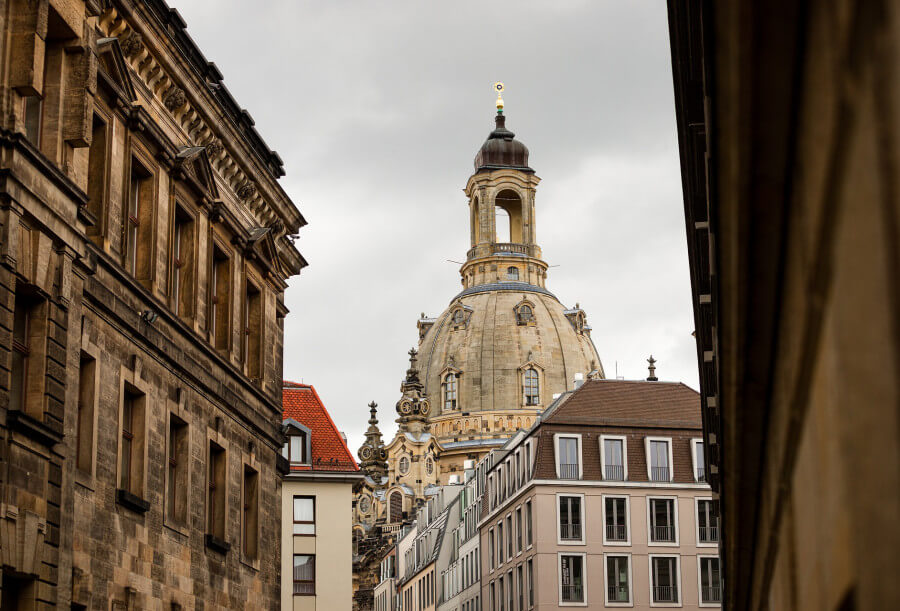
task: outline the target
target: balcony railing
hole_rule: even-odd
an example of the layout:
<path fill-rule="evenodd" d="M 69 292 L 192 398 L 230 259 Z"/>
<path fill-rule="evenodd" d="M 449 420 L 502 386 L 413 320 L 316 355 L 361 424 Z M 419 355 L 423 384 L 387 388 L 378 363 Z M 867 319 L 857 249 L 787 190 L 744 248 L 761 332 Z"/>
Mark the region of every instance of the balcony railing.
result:
<path fill-rule="evenodd" d="M 705 469 L 702 465 L 697 467 L 697 472 L 696 476 L 697 478 L 697 482 L 706 482 Z"/>
<path fill-rule="evenodd" d="M 580 540 L 582 537 L 582 533 L 581 524 L 576 523 L 570 524 L 564 523 L 560 525 L 560 538 L 563 540 Z"/>
<path fill-rule="evenodd" d="M 721 592 L 721 586 L 705 586 L 701 588 L 701 601 L 704 603 L 718 603 L 722 601 Z"/>
<path fill-rule="evenodd" d="M 608 589 L 608 602 L 629 602 L 629 592 L 627 586 L 610 586 Z"/>
<path fill-rule="evenodd" d="M 674 526 L 653 526 L 651 529 L 652 541 L 657 542 L 674 542 L 675 540 Z"/>
<path fill-rule="evenodd" d="M 517 243 L 494 243 L 487 246 L 491 247 L 489 251 L 491 254 L 506 253 L 523 254 L 529 256 L 538 256 L 536 246 L 532 245 Z M 486 244 L 479 244 L 467 251 L 467 259 L 470 260 L 474 258 L 477 250 L 481 249 L 484 254 Z"/>
<path fill-rule="evenodd" d="M 718 526 L 700 526 L 699 529 L 699 541 L 702 543 L 713 543 L 718 542 Z"/>
<path fill-rule="evenodd" d="M 584 602 L 584 595 L 583 586 L 580 584 L 562 584 L 562 602 Z"/>
<path fill-rule="evenodd" d="M 578 464 L 559 464 L 559 479 L 565 479 L 574 480 L 579 479 L 579 475 Z"/>
<path fill-rule="evenodd" d="M 670 480 L 669 471 L 669 467 L 651 467 L 651 481 L 666 481 L 666 482 Z"/>
<path fill-rule="evenodd" d="M 657 603 L 666 602 L 678 602 L 678 597 L 677 588 L 674 586 L 653 586 L 652 590 L 653 592 L 653 601 Z"/>
<path fill-rule="evenodd" d="M 608 541 L 627 541 L 627 529 L 625 525 L 607 524 L 606 527 L 606 537 Z"/>
<path fill-rule="evenodd" d="M 604 479 L 611 481 L 624 481 L 624 469 L 623 465 L 611 465 L 607 464 L 609 465 L 605 465 L 604 472 Z"/>

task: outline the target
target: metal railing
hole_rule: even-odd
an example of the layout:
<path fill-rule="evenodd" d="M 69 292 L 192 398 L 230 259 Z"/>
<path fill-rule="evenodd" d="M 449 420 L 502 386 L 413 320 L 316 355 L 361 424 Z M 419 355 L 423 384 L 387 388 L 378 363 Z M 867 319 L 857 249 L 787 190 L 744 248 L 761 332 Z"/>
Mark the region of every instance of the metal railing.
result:
<path fill-rule="evenodd" d="M 699 526 L 699 541 L 703 543 L 711 543 L 718 542 L 718 526 Z"/>
<path fill-rule="evenodd" d="M 657 542 L 674 542 L 675 540 L 674 526 L 653 526 L 651 529 L 652 541 Z"/>
<path fill-rule="evenodd" d="M 580 540 L 582 537 L 582 533 L 581 524 L 575 523 L 562 523 L 560 526 L 560 538 L 563 540 Z"/>
<path fill-rule="evenodd" d="M 559 466 L 559 478 L 572 480 L 579 479 L 579 475 L 578 464 L 562 464 L 562 462 Z"/>
<path fill-rule="evenodd" d="M 669 472 L 670 474 L 669 467 L 651 467 L 651 481 L 669 481 L 670 479 Z"/>
<path fill-rule="evenodd" d="M 584 602 L 584 592 L 582 584 L 568 584 L 570 585 L 562 584 L 562 602 Z"/>
<path fill-rule="evenodd" d="M 610 586 L 608 589 L 608 602 L 629 602 L 629 592 L 627 586 Z"/>
<path fill-rule="evenodd" d="M 697 482 L 701 483 L 706 482 L 705 468 L 702 466 L 698 466 L 697 469 Z"/>
<path fill-rule="evenodd" d="M 610 541 L 623 541 L 627 540 L 627 529 L 625 525 L 607 524 L 606 527 L 606 538 Z"/>
<path fill-rule="evenodd" d="M 605 465 L 604 472 L 604 479 L 612 481 L 624 481 L 624 469 L 623 465 L 611 465 L 607 464 L 609 465 Z"/>
<path fill-rule="evenodd" d="M 678 602 L 678 597 L 677 588 L 674 586 L 653 586 L 652 590 L 653 592 L 653 601 L 657 603 L 664 602 Z"/>
<path fill-rule="evenodd" d="M 718 603 L 722 601 L 721 592 L 721 586 L 706 586 L 701 588 L 701 601 L 704 603 Z"/>

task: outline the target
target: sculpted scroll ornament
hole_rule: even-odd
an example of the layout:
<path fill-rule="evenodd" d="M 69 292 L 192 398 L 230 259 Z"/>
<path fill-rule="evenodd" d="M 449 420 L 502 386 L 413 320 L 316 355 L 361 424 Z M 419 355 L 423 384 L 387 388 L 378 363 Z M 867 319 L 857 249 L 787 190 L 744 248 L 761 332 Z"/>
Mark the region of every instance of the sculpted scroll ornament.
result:
<path fill-rule="evenodd" d="M 128 38 L 120 39 L 119 43 L 123 54 L 127 57 L 132 57 L 140 53 L 145 48 L 140 34 L 136 32 L 132 31 Z"/>
<path fill-rule="evenodd" d="M 183 90 L 177 87 L 174 87 L 166 94 L 163 100 L 164 104 L 168 110 L 173 111 L 183 106 L 187 101 L 186 96 Z"/>
<path fill-rule="evenodd" d="M 246 182 L 239 187 L 236 194 L 240 199 L 245 200 L 253 196 L 256 192 L 256 186 L 250 182 Z"/>

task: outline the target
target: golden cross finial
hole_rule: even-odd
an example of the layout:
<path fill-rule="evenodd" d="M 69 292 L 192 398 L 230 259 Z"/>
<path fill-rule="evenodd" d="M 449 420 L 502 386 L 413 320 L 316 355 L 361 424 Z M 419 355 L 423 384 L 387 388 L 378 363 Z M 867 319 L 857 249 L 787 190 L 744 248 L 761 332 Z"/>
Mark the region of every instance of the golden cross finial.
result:
<path fill-rule="evenodd" d="M 502 93 L 504 90 L 504 83 L 497 81 L 493 86 L 497 93 L 497 98 L 496 103 L 497 111 L 502 114 L 504 106 L 504 103 L 502 97 Z"/>

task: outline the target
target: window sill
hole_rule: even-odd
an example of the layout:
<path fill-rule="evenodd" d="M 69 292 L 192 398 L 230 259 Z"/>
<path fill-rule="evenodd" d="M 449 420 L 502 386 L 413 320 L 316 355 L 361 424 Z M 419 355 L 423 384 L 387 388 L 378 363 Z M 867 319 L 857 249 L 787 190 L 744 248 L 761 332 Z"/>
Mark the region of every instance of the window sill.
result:
<path fill-rule="evenodd" d="M 48 447 L 51 447 L 61 442 L 63 438 L 62 434 L 49 427 L 41 421 L 21 410 L 10 410 L 7 414 L 7 424 L 11 429 L 28 437 Z"/>
<path fill-rule="evenodd" d="M 211 534 L 207 533 L 205 536 L 205 546 L 221 554 L 226 555 L 230 550 L 231 544 Z"/>
<path fill-rule="evenodd" d="M 123 489 L 116 489 L 116 503 L 134 512 L 144 514 L 150 509 L 150 502 L 143 499 L 142 498 Z"/>

